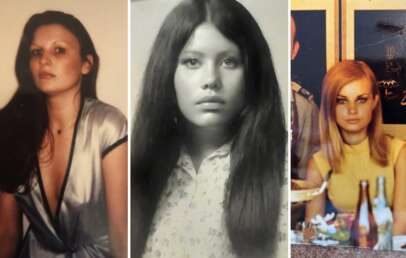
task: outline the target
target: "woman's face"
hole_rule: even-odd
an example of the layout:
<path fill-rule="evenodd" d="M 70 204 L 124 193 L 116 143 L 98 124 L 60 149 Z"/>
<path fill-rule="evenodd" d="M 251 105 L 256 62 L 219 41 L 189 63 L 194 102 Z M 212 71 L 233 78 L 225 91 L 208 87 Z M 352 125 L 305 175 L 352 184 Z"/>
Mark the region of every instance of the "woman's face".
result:
<path fill-rule="evenodd" d="M 358 135 L 364 138 L 367 136 L 367 130 L 368 126 L 371 121 L 373 111 L 378 101 L 378 96 L 373 96 L 371 84 L 367 79 L 360 79 L 347 84 L 340 90 L 337 97 L 335 110 L 337 123 L 343 136 Z"/>
<path fill-rule="evenodd" d="M 178 106 L 185 119 L 194 126 L 203 127 L 216 127 L 225 128 L 230 122 L 242 109 L 244 105 L 244 68 L 240 51 L 237 45 L 223 36 L 219 30 L 212 24 L 206 22 L 198 26 L 184 47 L 179 56 L 174 78 L 174 82 Z"/>
<path fill-rule="evenodd" d="M 82 75 L 89 73 L 91 66 L 91 56 L 89 60 L 82 60 L 80 53 L 80 45 L 78 40 L 71 32 L 61 25 L 55 24 L 39 26 L 34 33 L 33 39 L 30 48 L 30 68 L 33 79 L 38 89 L 49 96 L 57 95 L 61 93 L 72 92 L 78 92 L 80 88 L 80 84 Z"/>

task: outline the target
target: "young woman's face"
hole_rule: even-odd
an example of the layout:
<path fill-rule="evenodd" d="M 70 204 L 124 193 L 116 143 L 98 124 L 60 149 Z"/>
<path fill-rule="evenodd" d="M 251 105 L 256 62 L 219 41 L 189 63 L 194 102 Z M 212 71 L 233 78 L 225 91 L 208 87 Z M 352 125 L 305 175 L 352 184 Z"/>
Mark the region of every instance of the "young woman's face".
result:
<path fill-rule="evenodd" d="M 370 122 L 371 122 L 373 110 L 377 104 L 378 96 L 373 96 L 371 84 L 367 79 L 360 79 L 347 84 L 340 90 L 337 97 L 335 110 L 336 114 L 336 120 L 342 134 L 349 135 L 359 134 L 363 137 L 367 137 L 367 129 Z"/>
<path fill-rule="evenodd" d="M 215 26 L 210 23 L 203 23 L 198 26 L 181 52 L 178 59 L 178 64 L 175 72 L 174 81 L 175 88 L 178 106 L 185 119 L 193 125 L 200 127 L 225 127 L 242 109 L 244 105 L 244 68 L 240 51 L 237 45 L 223 36 Z"/>
<path fill-rule="evenodd" d="M 39 26 L 34 33 L 33 39 L 30 48 L 30 68 L 34 82 L 38 88 L 40 90 L 49 96 L 71 91 L 79 91 L 81 79 L 82 75 L 89 73 L 91 66 L 90 61 L 85 61 L 81 59 L 79 41 L 71 32 L 61 25 L 55 24 Z"/>

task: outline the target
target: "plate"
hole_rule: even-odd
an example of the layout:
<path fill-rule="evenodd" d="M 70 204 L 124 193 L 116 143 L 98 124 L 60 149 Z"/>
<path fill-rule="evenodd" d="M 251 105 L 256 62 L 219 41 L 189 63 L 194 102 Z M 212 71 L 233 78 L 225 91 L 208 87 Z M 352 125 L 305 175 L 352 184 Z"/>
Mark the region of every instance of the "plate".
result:
<path fill-rule="evenodd" d="M 339 244 L 339 241 L 335 240 L 327 239 L 329 240 L 320 240 L 317 239 L 310 241 L 314 244 L 322 246 L 334 246 Z"/>
<path fill-rule="evenodd" d="M 317 196 L 316 194 L 319 190 L 319 188 L 313 188 L 311 189 L 305 189 L 295 190 L 291 190 L 291 202 L 300 202 L 309 201 L 313 199 L 313 198 Z"/>

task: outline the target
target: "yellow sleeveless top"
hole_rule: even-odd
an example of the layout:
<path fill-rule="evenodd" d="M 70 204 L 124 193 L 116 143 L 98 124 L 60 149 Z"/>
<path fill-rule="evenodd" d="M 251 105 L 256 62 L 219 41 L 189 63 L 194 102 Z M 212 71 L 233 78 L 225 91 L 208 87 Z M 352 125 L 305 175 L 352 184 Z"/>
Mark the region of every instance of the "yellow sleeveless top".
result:
<path fill-rule="evenodd" d="M 394 187 L 394 183 L 395 163 L 402 147 L 406 143 L 399 139 L 389 137 L 389 158 L 387 166 L 383 167 L 370 158 L 369 147 L 369 142 L 368 138 L 356 145 L 344 145 L 343 149 L 344 155 L 340 169 L 332 172 L 328 185 L 328 195 L 334 206 L 341 212 L 355 212 L 357 204 L 359 192 L 359 181 L 365 179 L 369 181 L 369 192 L 371 203 L 376 195 L 376 184 L 377 176 L 381 175 L 385 176 L 385 188 L 388 204 L 392 206 Z M 320 151 L 313 155 L 316 166 L 320 172 L 323 178 L 331 168 L 325 156 Z"/>

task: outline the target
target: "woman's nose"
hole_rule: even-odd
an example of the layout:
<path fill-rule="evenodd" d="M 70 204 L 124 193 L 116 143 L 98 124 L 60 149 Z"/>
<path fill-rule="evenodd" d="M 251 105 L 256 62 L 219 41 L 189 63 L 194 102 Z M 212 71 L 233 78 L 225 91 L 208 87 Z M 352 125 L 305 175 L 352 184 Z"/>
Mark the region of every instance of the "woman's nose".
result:
<path fill-rule="evenodd" d="M 351 114 L 356 114 L 357 112 L 357 104 L 355 103 L 349 103 L 347 109 L 348 107 L 348 113 Z"/>
<path fill-rule="evenodd" d="M 50 54 L 49 54 L 45 52 L 40 56 L 40 64 L 45 65 L 51 64 L 52 62 Z"/>
<path fill-rule="evenodd" d="M 208 88 L 213 89 L 218 89 L 221 87 L 221 83 L 219 77 L 219 72 L 218 67 L 214 64 L 207 64 L 206 69 L 205 67 L 204 82 L 203 87 L 204 89 Z"/>

